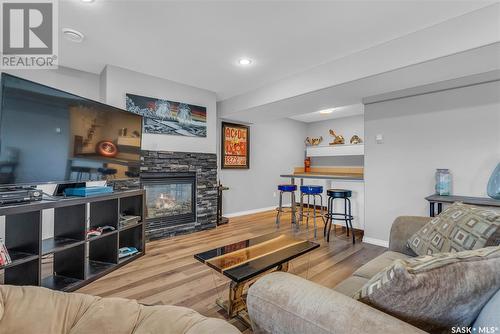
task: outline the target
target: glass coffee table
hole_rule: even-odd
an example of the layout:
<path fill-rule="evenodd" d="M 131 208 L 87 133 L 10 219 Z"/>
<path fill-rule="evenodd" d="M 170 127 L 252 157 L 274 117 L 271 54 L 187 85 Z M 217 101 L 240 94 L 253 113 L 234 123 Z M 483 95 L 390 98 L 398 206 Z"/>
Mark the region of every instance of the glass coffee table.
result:
<path fill-rule="evenodd" d="M 194 255 L 194 258 L 207 265 L 215 270 L 231 279 L 231 281 L 228 300 L 217 299 L 217 304 L 226 310 L 230 318 L 238 316 L 243 320 L 249 324 L 248 317 L 246 313 L 246 305 L 243 293 L 245 286 L 250 284 L 260 276 L 273 271 L 288 271 L 288 261 L 307 253 L 321 246 L 317 243 L 287 235 L 272 233 L 234 243 Z"/>

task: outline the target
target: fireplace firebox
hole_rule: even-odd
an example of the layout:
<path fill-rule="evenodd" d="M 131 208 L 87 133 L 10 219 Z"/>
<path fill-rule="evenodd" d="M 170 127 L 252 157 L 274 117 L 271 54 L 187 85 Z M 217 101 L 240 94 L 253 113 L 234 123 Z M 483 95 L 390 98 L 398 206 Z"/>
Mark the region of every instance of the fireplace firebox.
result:
<path fill-rule="evenodd" d="M 188 172 L 180 173 L 141 173 L 141 179 L 142 185 L 146 192 L 146 220 L 149 222 L 161 222 L 170 225 L 182 224 L 196 221 L 196 173 Z"/>

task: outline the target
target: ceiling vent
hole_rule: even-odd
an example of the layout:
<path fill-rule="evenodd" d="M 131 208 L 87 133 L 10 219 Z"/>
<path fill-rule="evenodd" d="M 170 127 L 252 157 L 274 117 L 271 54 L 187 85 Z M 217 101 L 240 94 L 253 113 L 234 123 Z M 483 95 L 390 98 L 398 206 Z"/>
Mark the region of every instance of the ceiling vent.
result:
<path fill-rule="evenodd" d="M 68 28 L 63 28 L 62 31 L 64 35 L 65 38 L 70 41 L 77 43 L 81 43 L 84 39 L 84 34 L 76 30 Z"/>

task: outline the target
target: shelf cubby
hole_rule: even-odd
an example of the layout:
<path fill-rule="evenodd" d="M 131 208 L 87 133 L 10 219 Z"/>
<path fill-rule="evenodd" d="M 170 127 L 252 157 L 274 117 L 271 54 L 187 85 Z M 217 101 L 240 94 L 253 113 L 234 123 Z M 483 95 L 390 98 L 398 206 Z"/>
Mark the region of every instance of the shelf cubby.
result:
<path fill-rule="evenodd" d="M 54 214 L 54 235 L 55 237 L 72 239 L 77 240 L 84 240 L 86 233 L 86 204 L 79 204 L 81 205 L 68 206 L 55 209 Z"/>
<path fill-rule="evenodd" d="M 131 196 L 124 198 L 120 198 L 120 214 L 129 215 L 141 216 L 142 218 L 143 212 L 143 197 L 141 196 Z"/>
<path fill-rule="evenodd" d="M 6 267 L 4 270 L 4 284 L 17 285 L 40 285 L 40 271 L 39 260 L 38 256 L 30 261 L 23 262 L 16 265 Z"/>
<path fill-rule="evenodd" d="M 54 265 L 53 270 L 55 275 L 59 275 L 72 278 L 83 280 L 85 277 L 85 247 L 84 243 L 79 245 L 54 254 Z"/>
<path fill-rule="evenodd" d="M 44 256 L 42 260 L 42 278 L 41 285 L 48 288 L 65 291 L 69 291 L 77 284 L 83 281 L 85 277 L 85 245 L 81 243 L 78 245 Z"/>
<path fill-rule="evenodd" d="M 143 241 L 142 224 L 134 227 L 120 231 L 119 234 L 119 248 L 124 247 L 136 247 L 139 252 L 143 252 Z"/>
<path fill-rule="evenodd" d="M 59 237 L 53 237 L 42 240 L 42 255 L 58 252 L 62 251 L 69 248 L 81 245 L 85 241 L 79 240 L 69 238 Z"/>
<path fill-rule="evenodd" d="M 115 264 L 118 263 L 118 233 L 113 233 L 108 236 L 99 238 L 89 241 L 88 245 L 89 249 L 89 253 L 88 257 L 89 261 L 96 261 Z"/>
<path fill-rule="evenodd" d="M 41 211 L 29 211 L 29 212 L 10 215 L 6 216 L 5 221 L 5 245 L 9 252 L 14 254 L 19 253 L 29 255 L 38 255 L 40 252 L 41 226 Z"/>
<path fill-rule="evenodd" d="M 118 229 L 118 199 L 112 199 L 108 200 L 90 203 L 90 219 L 89 226 L 91 229 L 108 225 Z"/>
<path fill-rule="evenodd" d="M 139 224 L 135 226 L 131 226 L 128 228 L 124 229 L 119 232 L 119 248 L 126 247 L 135 247 L 139 252 L 139 253 L 125 257 L 119 259 L 119 263 L 124 263 L 129 261 L 134 258 L 142 255 L 144 250 L 143 228 L 143 224 Z"/>

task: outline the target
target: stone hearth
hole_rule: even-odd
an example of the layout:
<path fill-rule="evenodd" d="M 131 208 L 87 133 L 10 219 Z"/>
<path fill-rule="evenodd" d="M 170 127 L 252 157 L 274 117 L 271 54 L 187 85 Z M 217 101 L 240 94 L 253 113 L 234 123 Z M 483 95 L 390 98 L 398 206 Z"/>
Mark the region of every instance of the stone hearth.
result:
<path fill-rule="evenodd" d="M 216 227 L 217 190 L 217 159 L 216 154 L 181 152 L 151 151 L 142 151 L 142 156 L 141 173 L 151 175 L 155 173 L 196 173 L 196 221 L 190 222 L 179 222 L 163 220 L 150 221 L 146 221 L 146 236 L 147 240 L 153 240 L 212 228 Z"/>

